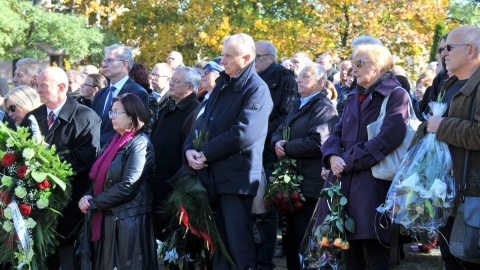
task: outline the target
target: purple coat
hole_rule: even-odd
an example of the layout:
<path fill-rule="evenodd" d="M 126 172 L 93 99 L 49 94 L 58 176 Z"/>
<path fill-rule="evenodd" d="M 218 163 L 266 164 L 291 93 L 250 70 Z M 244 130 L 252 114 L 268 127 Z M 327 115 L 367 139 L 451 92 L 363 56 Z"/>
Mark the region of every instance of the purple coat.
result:
<path fill-rule="evenodd" d="M 385 80 L 368 95 L 363 104 L 359 105 L 357 91 L 351 91 L 348 95 L 344 112 L 340 121 L 335 127 L 333 132 L 321 148 L 323 155 L 323 166 L 328 169 L 330 168 L 329 160 L 331 155 L 336 155 L 342 157 L 346 164 L 341 178 L 342 192 L 348 199 L 346 210 L 349 216 L 356 220 L 356 233 L 346 235 L 348 240 L 380 239 L 386 243 L 389 242 L 391 225 L 386 216 L 382 217 L 381 226 L 379 222 L 380 214 L 375 209 L 384 202 L 391 182 L 377 179 L 372 175 L 371 168 L 388 154 L 394 150 L 403 142 L 406 132 L 409 96 L 406 91 L 394 90 L 400 84 L 394 76 Z M 367 125 L 377 120 L 384 97 L 390 95 L 383 124 L 378 136 L 369 141 L 367 133 Z M 317 224 L 323 222 L 327 214 L 327 207 L 326 200 L 322 198 L 317 220 Z M 324 186 L 329 187 L 330 183 L 335 181 L 335 177 L 331 173 Z"/>

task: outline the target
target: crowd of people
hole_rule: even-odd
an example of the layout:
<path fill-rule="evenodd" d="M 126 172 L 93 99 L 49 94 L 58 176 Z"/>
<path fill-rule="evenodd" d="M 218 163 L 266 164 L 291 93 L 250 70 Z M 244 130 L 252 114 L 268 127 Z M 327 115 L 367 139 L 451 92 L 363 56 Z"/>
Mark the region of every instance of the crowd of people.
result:
<path fill-rule="evenodd" d="M 48 269 L 80 269 L 72 247 L 86 211 L 92 212 L 92 269 L 158 269 L 155 239 L 166 241 L 169 232 L 166 228 L 170 221 L 160 214 L 163 203 L 173 189 L 168 181 L 185 164 L 198 172 L 207 191 L 217 228 L 235 265 L 231 265 L 221 252 L 214 252 L 207 269 L 273 269 L 278 227 L 282 228 L 282 247 L 289 269 L 302 269 L 299 258 L 301 244 L 312 216 L 322 221 L 328 213 L 329 206 L 322 198 L 315 213 L 320 191 L 339 178 L 342 184 L 341 192 L 348 198 L 347 212 L 356 222 L 356 232 L 346 234 L 351 247 L 343 253 L 345 269 L 389 269 L 391 226 L 380 226 L 376 209 L 384 200 L 391 183 L 373 177 L 371 168 L 399 146 L 404 140 L 411 101 L 417 118 L 424 121 L 418 133 L 435 132 L 438 140 L 448 143 L 453 161 L 453 174 L 457 185 L 461 181 L 464 152 L 471 149 L 472 164 L 480 155 L 479 117 L 468 121 L 470 97 L 480 81 L 480 27 L 459 26 L 439 41 L 438 60 L 418 76 L 413 92 L 403 69 L 394 65 L 392 53 L 374 36 L 360 36 L 352 41 L 352 54 L 335 63 L 332 52 L 319 52 L 313 61 L 306 52 L 297 52 L 292 57 L 279 59 L 274 44 L 264 40 L 255 42 L 248 34 L 237 34 L 226 37 L 220 56 L 191 67 L 185 66 L 180 52 L 172 51 L 165 62 L 155 64 L 152 69 L 134 61 L 134 54 L 129 47 L 115 44 L 105 48 L 105 55 L 100 68 L 90 65 L 66 72 L 58 67 L 43 67 L 37 59 L 27 58 L 18 60 L 12 81 L 15 87 L 11 91 L 5 83 L 0 84 L 3 105 L 0 116 L 11 128 L 31 125 L 29 115 L 34 115 L 46 143 L 55 146 L 76 173 L 73 180 L 72 199 L 60 217 L 57 229 L 59 245 L 47 261 Z M 263 195 L 270 182 L 274 164 L 282 155 L 297 159 L 296 170 L 303 178 L 300 188 L 305 200 L 301 209 L 292 213 L 280 213 L 274 208 L 264 206 Z M 450 254 L 447 241 L 452 230 L 453 215 L 441 229 L 440 246 L 445 269 L 476 269 L 480 266 L 462 261 Z M 367 126 L 378 118 L 385 96 L 390 96 L 385 113 L 384 123 L 378 136 L 368 141 Z M 439 93 L 450 108 L 443 116 L 429 116 L 428 101 L 436 101 Z M 472 166 L 466 193 L 471 196 L 480 196 L 479 168 Z M 210 136 L 201 150 L 194 148 L 194 130 L 207 130 Z M 290 138 L 283 138 L 284 127 L 290 128 Z M 480 115 L 478 105 L 474 116 Z"/>

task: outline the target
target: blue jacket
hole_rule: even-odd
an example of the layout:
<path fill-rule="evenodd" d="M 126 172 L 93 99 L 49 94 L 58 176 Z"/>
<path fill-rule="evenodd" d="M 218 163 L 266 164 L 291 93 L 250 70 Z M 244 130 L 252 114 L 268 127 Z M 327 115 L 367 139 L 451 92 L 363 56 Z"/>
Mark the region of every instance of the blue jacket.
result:
<path fill-rule="evenodd" d="M 273 103 L 270 94 L 269 88 L 256 72 L 252 62 L 242 72 L 238 77 L 232 78 L 223 72 L 220 73 L 220 77 L 216 80 L 216 85 L 206 105 L 205 111 L 196 123 L 206 123 L 210 134 L 210 140 L 203 146 L 203 152 L 209 165 L 209 174 L 218 194 L 241 194 L 255 196 L 257 192 L 263 169 L 262 162 L 262 156 L 268 125 L 268 119 L 273 107 Z M 185 150 L 194 148 L 190 137 L 186 142 Z"/>

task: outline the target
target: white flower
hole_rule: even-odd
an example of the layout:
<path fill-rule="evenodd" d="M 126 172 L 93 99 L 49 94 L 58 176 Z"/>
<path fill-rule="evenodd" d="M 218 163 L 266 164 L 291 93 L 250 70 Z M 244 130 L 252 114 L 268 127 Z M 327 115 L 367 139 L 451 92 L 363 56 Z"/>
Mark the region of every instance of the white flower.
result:
<path fill-rule="evenodd" d="M 442 199 L 444 202 L 447 196 L 447 186 L 444 182 L 437 178 L 438 179 L 435 179 L 429 191 L 437 198 Z"/>
<path fill-rule="evenodd" d="M 176 251 L 176 250 L 175 246 L 172 250 L 166 252 L 164 259 L 164 261 L 168 261 L 170 263 L 176 263 L 177 259 L 178 259 L 178 255 Z"/>
<path fill-rule="evenodd" d="M 44 197 L 41 197 L 36 203 L 36 204 L 39 209 L 43 209 L 47 207 L 48 207 L 49 203 L 49 202 L 48 198 Z"/>
<path fill-rule="evenodd" d="M 24 187 L 20 186 L 19 186 L 13 191 L 15 191 L 15 195 L 20 198 L 24 198 L 27 193 L 26 189 Z"/>
<path fill-rule="evenodd" d="M 35 153 L 33 149 L 29 148 L 25 148 L 22 153 L 22 155 L 27 161 L 32 159 L 34 157 Z"/>
<path fill-rule="evenodd" d="M 5 208 L 3 214 L 6 219 L 12 219 L 13 217 L 13 213 L 11 209 L 9 208 Z"/>
<path fill-rule="evenodd" d="M 418 191 L 417 183 L 419 179 L 419 175 L 416 172 L 411 175 L 403 180 L 399 185 L 396 185 L 397 188 L 409 188 L 413 190 Z"/>
<path fill-rule="evenodd" d="M 13 231 L 13 226 L 12 222 L 8 221 L 5 221 L 2 228 L 7 232 L 9 232 Z"/>
<path fill-rule="evenodd" d="M 2 175 L 1 181 L 2 185 L 1 186 L 11 187 L 13 183 L 12 178 L 12 177 L 4 175 L 3 177 Z"/>
<path fill-rule="evenodd" d="M 14 146 L 14 140 L 12 138 L 8 138 L 6 141 L 6 146 L 10 148 Z"/>
<path fill-rule="evenodd" d="M 35 227 L 36 225 L 35 219 L 34 221 L 32 218 L 28 218 L 25 222 L 25 224 L 27 228 L 27 229 L 31 229 Z"/>

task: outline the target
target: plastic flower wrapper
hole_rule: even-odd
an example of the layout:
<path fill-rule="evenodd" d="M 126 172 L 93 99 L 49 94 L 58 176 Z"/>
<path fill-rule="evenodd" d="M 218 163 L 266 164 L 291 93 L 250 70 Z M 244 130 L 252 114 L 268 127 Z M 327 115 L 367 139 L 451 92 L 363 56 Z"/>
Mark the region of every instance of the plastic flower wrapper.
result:
<path fill-rule="evenodd" d="M 274 169 L 275 169 L 270 177 L 271 184 L 267 185 L 264 197 L 265 205 L 268 207 L 276 206 L 282 213 L 292 213 L 302 208 L 305 200 L 300 188 L 300 185 L 303 180 L 303 176 L 296 173 L 296 160 L 287 156 L 278 157 L 278 161 L 274 164 Z M 290 127 L 284 127 L 282 136 L 284 140 L 289 141 L 290 133 Z"/>
<path fill-rule="evenodd" d="M 395 223 L 403 225 L 407 230 L 418 232 L 434 232 L 440 227 L 445 225 L 446 221 L 452 210 L 455 193 L 454 180 L 450 174 L 452 166 L 452 162 L 450 153 L 447 144 L 436 140 L 435 133 L 429 133 L 410 149 L 404 158 L 388 192 L 386 200 L 384 204 L 377 208 L 377 211 L 387 214 Z M 431 112 L 435 115 L 441 116 L 445 111 L 447 106 L 442 103 L 430 102 Z"/>
<path fill-rule="evenodd" d="M 354 233 L 356 226 L 355 222 L 352 218 L 348 216 L 344 208 L 349 200 L 340 192 L 341 188 L 341 181 L 337 178 L 336 182 L 332 184 L 329 188 L 325 188 L 320 192 L 320 197 L 326 197 L 329 210 L 328 214 L 323 221 L 316 220 L 317 213 L 321 200 L 318 200 L 314 214 L 310 222 L 300 248 L 300 258 L 303 269 L 340 269 L 339 260 L 340 251 L 349 249 L 349 243 L 347 240 L 347 232 Z"/>

